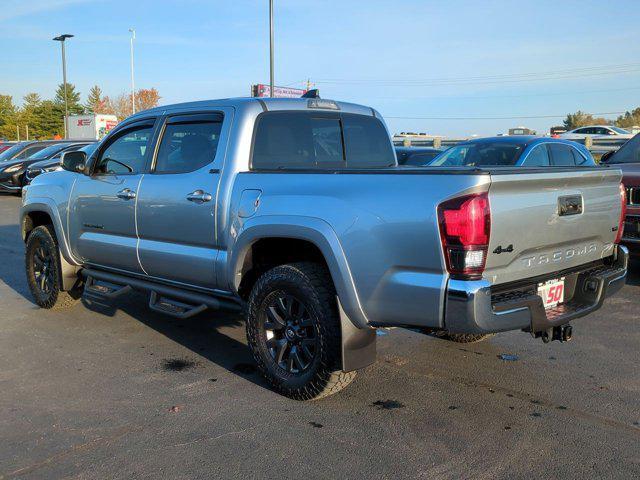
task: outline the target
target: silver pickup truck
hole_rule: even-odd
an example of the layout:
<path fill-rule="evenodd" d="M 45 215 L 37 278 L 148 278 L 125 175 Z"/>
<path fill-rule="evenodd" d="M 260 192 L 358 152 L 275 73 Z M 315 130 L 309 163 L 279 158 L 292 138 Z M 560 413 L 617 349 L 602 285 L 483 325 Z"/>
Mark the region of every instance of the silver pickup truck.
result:
<path fill-rule="evenodd" d="M 44 308 L 69 307 L 82 296 L 110 300 L 134 290 L 147 293 L 151 310 L 185 319 L 212 308 L 245 312 L 248 344 L 263 375 L 274 389 L 294 399 L 312 399 L 335 393 L 353 381 L 356 371 L 375 361 L 376 327 L 410 327 L 438 333 L 455 341 L 475 341 L 495 332 L 522 330 L 545 341 L 569 339 L 570 321 L 594 311 L 625 282 L 628 254 L 620 242 L 625 203 L 620 171 L 612 168 L 398 168 L 387 129 L 378 112 L 368 107 L 321 99 L 261 99 L 240 98 L 172 105 L 137 113 L 116 127 L 89 157 L 83 151 L 64 154 L 61 170 L 37 177 L 24 191 L 20 223 L 26 246 L 26 274 L 36 304 Z"/>

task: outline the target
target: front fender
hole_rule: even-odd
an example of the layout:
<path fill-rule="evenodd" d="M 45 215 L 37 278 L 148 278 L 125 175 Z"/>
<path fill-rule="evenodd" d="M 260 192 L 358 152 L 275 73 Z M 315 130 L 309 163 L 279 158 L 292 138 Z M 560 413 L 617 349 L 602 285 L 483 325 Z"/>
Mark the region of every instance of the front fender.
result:
<path fill-rule="evenodd" d="M 46 213 L 51 219 L 56 237 L 60 250 L 60 259 L 61 273 L 63 280 L 63 290 L 67 291 L 72 289 L 75 285 L 77 281 L 77 273 L 81 264 L 72 256 L 69 246 L 68 240 L 66 236 L 59 210 L 53 199 L 42 197 L 37 198 L 30 198 L 28 202 L 21 207 L 20 214 L 20 222 L 22 239 L 26 242 L 27 234 L 27 217 L 30 213 L 35 212 Z"/>
<path fill-rule="evenodd" d="M 247 220 L 238 232 L 234 242 L 230 247 L 231 254 L 228 259 L 227 266 L 227 276 L 228 282 L 233 291 L 237 293 L 240 284 L 244 260 L 252 244 L 261 239 L 279 237 L 290 238 L 308 241 L 315 245 L 323 255 L 326 261 L 344 312 L 357 328 L 368 328 L 368 320 L 362 308 L 348 263 L 342 247 L 336 234 L 329 224 L 319 218 L 298 216 L 257 216 Z"/>

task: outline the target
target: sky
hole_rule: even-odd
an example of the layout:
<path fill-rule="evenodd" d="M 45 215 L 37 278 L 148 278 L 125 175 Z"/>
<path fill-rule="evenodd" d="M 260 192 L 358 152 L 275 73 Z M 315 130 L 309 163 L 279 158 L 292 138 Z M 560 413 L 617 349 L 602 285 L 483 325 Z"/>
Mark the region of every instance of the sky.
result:
<path fill-rule="evenodd" d="M 311 1 L 275 0 L 275 84 L 301 88 L 309 78 L 323 97 L 365 104 L 377 108 L 386 119 L 391 132 L 410 131 L 449 136 L 492 135 L 523 125 L 544 134 L 568 113 L 582 110 L 615 119 L 616 113 L 640 106 L 640 0 L 523 1 L 419 0 L 414 1 L 340 0 Z M 65 32 L 76 35 L 67 44 L 67 77 L 85 97 L 92 85 L 99 85 L 105 94 L 116 95 L 130 90 L 129 28 L 136 28 L 135 57 L 136 88 L 158 88 L 162 104 L 235 96 L 248 96 L 252 83 L 269 83 L 268 0 L 0 0 L 1 94 L 10 94 L 18 104 L 29 91 L 50 99 L 62 77 L 60 45 L 50 39 Z"/>

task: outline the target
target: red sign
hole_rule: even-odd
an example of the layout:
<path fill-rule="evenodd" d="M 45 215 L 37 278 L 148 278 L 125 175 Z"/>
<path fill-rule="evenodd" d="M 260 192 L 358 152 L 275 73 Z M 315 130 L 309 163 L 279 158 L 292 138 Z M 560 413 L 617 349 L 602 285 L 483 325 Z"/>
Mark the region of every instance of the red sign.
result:
<path fill-rule="evenodd" d="M 78 119 L 77 121 L 77 125 L 78 127 L 87 126 L 91 125 L 92 121 L 91 119 Z"/>
<path fill-rule="evenodd" d="M 274 98 L 300 98 L 308 90 L 286 87 L 282 87 L 274 86 Z M 270 86 L 263 84 L 252 85 L 252 96 L 257 97 L 270 97 Z"/>

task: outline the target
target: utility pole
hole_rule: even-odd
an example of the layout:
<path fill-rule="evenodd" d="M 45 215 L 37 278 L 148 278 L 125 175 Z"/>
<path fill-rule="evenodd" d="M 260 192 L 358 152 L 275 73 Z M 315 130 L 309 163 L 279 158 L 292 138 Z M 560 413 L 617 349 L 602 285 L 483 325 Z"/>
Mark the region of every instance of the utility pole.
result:
<path fill-rule="evenodd" d="M 274 35 L 273 12 L 273 0 L 269 0 L 269 14 L 270 36 L 270 97 L 274 97 Z"/>
<path fill-rule="evenodd" d="M 20 136 L 19 125 L 16 125 L 17 139 L 18 142 L 20 142 Z"/>
<path fill-rule="evenodd" d="M 25 127 L 26 131 L 26 139 L 28 142 L 29 138 L 29 130 L 28 123 Z"/>
<path fill-rule="evenodd" d="M 68 34 L 64 34 L 52 39 L 61 43 L 62 56 L 63 78 L 64 101 L 65 107 L 64 130 L 64 137 L 66 140 L 68 133 L 68 106 L 67 91 L 66 68 L 65 43 L 66 39 L 73 37 L 75 35 Z"/>
<path fill-rule="evenodd" d="M 136 37 L 135 30 L 136 29 L 130 28 L 129 31 L 131 33 L 130 44 L 130 52 L 131 74 L 131 88 L 132 110 L 132 114 L 135 114 L 136 110 L 135 99 L 135 94 L 134 71 L 134 41 Z"/>

